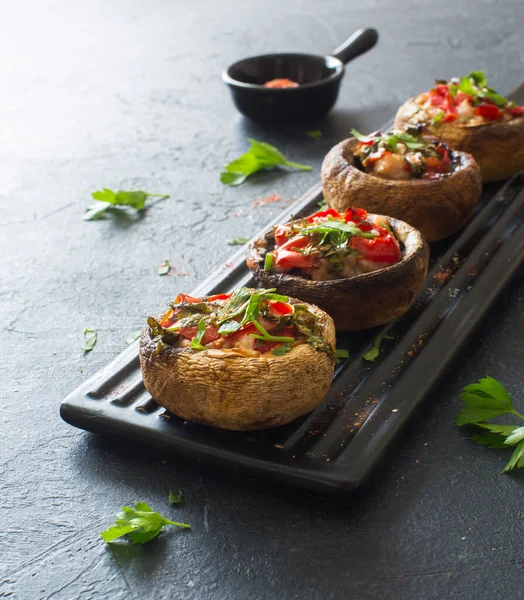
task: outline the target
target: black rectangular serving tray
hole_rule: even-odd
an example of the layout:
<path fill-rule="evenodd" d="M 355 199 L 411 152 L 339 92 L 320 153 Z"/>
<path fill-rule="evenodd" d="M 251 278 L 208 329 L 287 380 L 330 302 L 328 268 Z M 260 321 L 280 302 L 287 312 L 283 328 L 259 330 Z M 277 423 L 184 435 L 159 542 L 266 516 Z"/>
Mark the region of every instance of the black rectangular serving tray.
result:
<path fill-rule="evenodd" d="M 507 182 L 485 185 L 475 216 L 459 234 L 432 246 L 430 269 L 418 299 L 408 312 L 390 324 L 370 331 L 337 335 L 337 346 L 349 349 L 350 357 L 337 365 L 331 389 L 324 403 L 308 415 L 280 428 L 255 432 L 229 432 L 183 421 L 158 405 L 145 390 L 140 373 L 137 342 L 129 347 L 111 363 L 69 395 L 61 404 L 60 414 L 66 422 L 89 431 L 116 436 L 124 436 L 171 451 L 208 460 L 220 465 L 316 494 L 344 493 L 359 488 L 384 456 L 403 427 L 485 316 L 491 306 L 518 270 L 524 259 L 524 177 L 521 173 Z M 222 267 L 190 293 L 195 296 L 226 292 L 243 285 L 255 285 L 245 264 L 245 246 Z M 261 234 L 272 226 L 316 211 L 322 198 L 322 188 L 319 182 L 269 225 Z M 361 359 L 379 333 L 384 335 L 380 355 L 373 363 Z M 524 103 L 524 84 L 510 96 L 519 104 Z"/>

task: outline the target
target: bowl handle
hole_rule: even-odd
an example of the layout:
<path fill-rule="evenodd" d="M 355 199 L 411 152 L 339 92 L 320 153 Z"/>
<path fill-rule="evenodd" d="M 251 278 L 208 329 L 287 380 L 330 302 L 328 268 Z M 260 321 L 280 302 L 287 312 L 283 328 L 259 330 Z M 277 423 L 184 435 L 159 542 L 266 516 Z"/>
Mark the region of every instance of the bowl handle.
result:
<path fill-rule="evenodd" d="M 330 53 L 330 55 L 340 60 L 341 62 L 346 63 L 371 49 L 376 43 L 378 39 L 378 31 L 372 28 L 368 28 L 364 29 L 359 29 L 354 33 L 342 44 Z"/>

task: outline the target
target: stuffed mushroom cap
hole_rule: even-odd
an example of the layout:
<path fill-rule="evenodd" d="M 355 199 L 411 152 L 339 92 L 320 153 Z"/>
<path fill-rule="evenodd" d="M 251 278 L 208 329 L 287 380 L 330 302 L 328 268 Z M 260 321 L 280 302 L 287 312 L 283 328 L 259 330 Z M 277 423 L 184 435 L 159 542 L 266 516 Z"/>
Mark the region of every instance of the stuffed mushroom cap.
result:
<path fill-rule="evenodd" d="M 336 329 L 356 331 L 375 327 L 389 322 L 404 313 L 412 304 L 417 296 L 427 273 L 429 257 L 429 248 L 420 232 L 406 223 L 394 218 L 368 214 L 370 219 L 380 218 L 385 220 L 401 246 L 402 256 L 399 262 L 371 272 L 359 274 L 352 277 L 319 281 L 315 281 L 295 275 L 264 270 L 265 255 L 275 248 L 275 231 L 271 231 L 251 243 L 248 254 L 247 263 L 259 285 L 274 287 L 281 293 L 300 297 L 318 306 L 333 317 Z"/>
<path fill-rule="evenodd" d="M 288 423 L 312 410 L 323 401 L 330 387 L 334 369 L 334 356 L 336 345 L 334 324 L 330 316 L 315 306 L 307 305 L 308 310 L 315 315 L 321 336 L 330 348 L 330 353 L 318 350 L 308 343 L 298 343 L 292 346 L 291 350 L 282 356 L 239 348 L 227 349 L 209 349 L 198 351 L 187 348 L 165 346 L 161 352 L 157 352 L 157 344 L 149 326 L 141 335 L 139 348 L 140 362 L 145 388 L 158 403 L 180 418 L 214 427 L 231 430 L 257 430 L 277 427 Z M 289 298 L 291 306 L 304 305 L 301 301 Z"/>
<path fill-rule="evenodd" d="M 433 179 L 410 179 L 401 181 L 377 177 L 361 170 L 355 166 L 354 155 L 360 143 L 356 138 L 348 138 L 332 148 L 325 158 L 321 170 L 325 199 L 328 205 L 341 212 L 352 206 L 359 206 L 373 213 L 385 214 L 408 223 L 421 232 L 429 243 L 440 240 L 456 232 L 471 218 L 479 199 L 482 186 L 482 180 L 479 168 L 471 155 L 463 152 L 454 152 L 456 167 L 449 175 Z"/>

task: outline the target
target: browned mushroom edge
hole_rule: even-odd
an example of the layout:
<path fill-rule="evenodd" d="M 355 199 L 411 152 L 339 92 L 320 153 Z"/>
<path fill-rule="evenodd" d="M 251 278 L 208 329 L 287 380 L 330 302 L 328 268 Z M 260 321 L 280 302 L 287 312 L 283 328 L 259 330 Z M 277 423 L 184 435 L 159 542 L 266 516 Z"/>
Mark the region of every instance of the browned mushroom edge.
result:
<path fill-rule="evenodd" d="M 328 205 L 343 213 L 349 207 L 360 207 L 372 212 L 388 215 L 406 222 L 419 230 L 430 243 L 444 238 L 458 231 L 471 217 L 480 197 L 482 180 L 479 168 L 472 156 L 466 153 L 453 151 L 453 159 L 457 166 L 451 174 L 437 178 L 425 179 L 414 179 L 406 181 L 387 180 L 364 172 L 353 165 L 353 155 L 360 142 L 353 137 L 338 143 L 325 157 L 321 172 L 324 189 L 324 196 Z"/>

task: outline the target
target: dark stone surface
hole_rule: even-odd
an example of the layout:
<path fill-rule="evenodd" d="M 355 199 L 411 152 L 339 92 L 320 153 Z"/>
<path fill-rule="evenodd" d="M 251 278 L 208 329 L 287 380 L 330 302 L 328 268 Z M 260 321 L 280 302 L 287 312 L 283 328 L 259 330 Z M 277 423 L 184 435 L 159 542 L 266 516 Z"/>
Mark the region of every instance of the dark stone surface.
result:
<path fill-rule="evenodd" d="M 445 77 L 484 67 L 494 87 L 506 92 L 522 79 L 522 3 L 518 0 L 495 3 L 485 0 L 389 3 L 384 1 L 266 2 L 215 1 L 171 2 L 158 0 L 28 2 L 0 6 L 1 178 L 0 267 L 1 332 L 0 437 L 0 597 L 21 599 L 181 599 L 472 598 L 517 598 L 523 582 L 523 478 L 501 474 L 507 455 L 476 446 L 452 425 L 461 387 L 487 374 L 500 379 L 523 407 L 522 278 L 512 286 L 397 447 L 394 454 L 365 493 L 344 503 L 324 502 L 144 448 L 138 443 L 112 441 L 73 429 L 58 419 L 60 399 L 123 350 L 127 334 L 141 327 L 147 314 L 156 313 L 178 292 L 190 290 L 232 253 L 226 239 L 253 234 L 282 209 L 282 203 L 252 208 L 251 201 L 273 192 L 293 200 L 317 180 L 322 156 L 354 126 L 365 131 L 381 125 L 404 99 L 430 86 L 433 76 Z M 327 52 L 360 26 L 374 26 L 382 33 L 378 47 L 349 66 L 336 110 L 318 126 L 325 135 L 313 141 L 300 129 L 292 132 L 264 131 L 238 117 L 220 79 L 220 69 L 242 56 L 279 50 Z M 107 547 L 98 536 L 121 506 L 140 499 L 193 525 L 192 532 L 172 530 L 145 547 Z M 221 166 L 245 149 L 248 135 L 274 143 L 294 160 L 314 165 L 313 173 L 265 174 L 237 189 L 226 188 L 217 181 Z M 171 199 L 155 203 L 139 222 L 81 222 L 90 192 L 103 186 L 168 192 Z M 99 329 L 99 342 L 91 355 L 82 355 L 82 329 L 87 325 Z M 159 277 L 155 269 L 168 257 L 185 276 Z M 184 490 L 184 504 L 175 511 L 166 501 L 169 488 Z"/>

